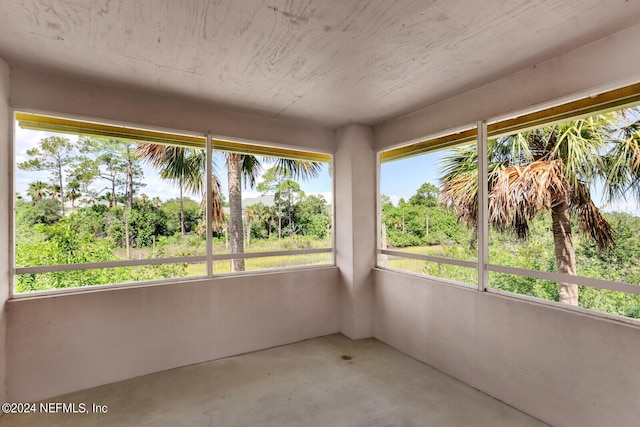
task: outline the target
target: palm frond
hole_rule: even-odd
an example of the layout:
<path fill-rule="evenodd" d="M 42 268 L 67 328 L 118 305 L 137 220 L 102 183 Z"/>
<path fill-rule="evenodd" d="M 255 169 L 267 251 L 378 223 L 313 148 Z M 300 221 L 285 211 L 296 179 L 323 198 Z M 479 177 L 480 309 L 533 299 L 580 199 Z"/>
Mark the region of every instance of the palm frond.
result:
<path fill-rule="evenodd" d="M 637 108 L 632 114 L 625 110 L 611 112 L 551 125 L 488 141 L 488 175 L 490 224 L 503 231 L 513 231 L 520 238 L 528 237 L 528 222 L 542 210 L 550 210 L 565 201 L 576 215 L 582 232 L 597 243 L 601 249 L 612 248 L 614 232 L 592 200 L 589 188 L 597 182 L 602 183 L 609 201 L 633 194 L 640 200 L 640 122 Z M 441 178 L 443 190 L 440 197 L 440 202 L 453 208 L 461 219 L 474 224 L 477 220 L 477 152 L 474 146 L 455 149 L 442 159 Z M 623 126 L 630 116 L 636 121 Z"/>
<path fill-rule="evenodd" d="M 504 169 L 499 173 L 494 186 L 488 195 L 490 223 L 500 231 L 513 230 L 518 238 L 524 238 L 528 237 L 529 228 L 528 223 L 542 210 L 549 210 L 557 203 L 568 198 L 569 192 L 569 185 L 565 177 L 562 161 L 557 160 L 551 161 L 539 160 L 525 166 L 510 166 Z"/>
<path fill-rule="evenodd" d="M 612 140 L 610 144 L 611 148 L 603 157 L 606 164 L 607 174 L 605 178 L 605 187 L 607 191 L 606 197 L 609 202 L 619 199 L 625 199 L 630 194 L 636 196 L 637 200 L 640 200 L 640 119 L 621 128 L 620 135 Z"/>
<path fill-rule="evenodd" d="M 212 181 L 211 185 L 212 193 L 212 226 L 214 230 L 222 228 L 220 227 L 225 221 L 225 216 L 220 197 L 221 192 L 220 183 L 216 176 L 212 174 Z M 204 211 L 206 204 L 206 194 L 202 199 L 200 205 L 200 209 Z"/>
<path fill-rule="evenodd" d="M 206 205 L 206 154 L 204 150 L 191 148 L 150 143 L 140 143 L 136 148 L 136 155 L 158 170 L 162 178 L 170 180 L 184 186 L 187 191 L 197 195 L 202 195 L 201 208 Z M 212 215 L 214 222 L 224 222 L 224 213 L 220 201 L 220 185 L 218 179 L 214 172 L 212 179 Z"/>
<path fill-rule="evenodd" d="M 257 178 L 262 170 L 261 164 L 259 160 L 256 156 L 243 154 L 241 157 L 241 171 L 244 182 L 246 187 L 253 188 L 255 187 Z"/>
<path fill-rule="evenodd" d="M 478 183 L 477 174 L 478 162 L 477 149 L 473 146 L 457 147 L 450 153 L 442 158 L 440 164 L 441 182 L 442 188 L 439 198 L 439 203 L 452 209 L 461 220 L 474 227 L 477 227 L 478 205 Z"/>
<path fill-rule="evenodd" d="M 319 162 L 280 158 L 276 158 L 276 167 L 282 172 L 286 171 L 286 172 L 291 174 L 294 179 L 310 179 L 318 176 L 322 169 L 323 163 Z"/>
<path fill-rule="evenodd" d="M 614 230 L 603 216 L 592 200 L 589 189 L 583 184 L 579 184 L 572 192 L 572 196 L 570 202 L 570 208 L 577 214 L 579 227 L 583 234 L 592 239 L 598 246 L 600 250 L 613 249 L 615 245 L 614 238 Z"/>

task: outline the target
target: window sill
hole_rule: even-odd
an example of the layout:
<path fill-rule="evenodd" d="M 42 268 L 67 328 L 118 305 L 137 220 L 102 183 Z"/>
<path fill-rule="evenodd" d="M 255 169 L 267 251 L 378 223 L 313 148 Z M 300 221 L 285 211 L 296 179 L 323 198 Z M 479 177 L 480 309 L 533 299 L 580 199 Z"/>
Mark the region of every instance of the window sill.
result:
<path fill-rule="evenodd" d="M 54 298 L 84 294 L 89 293 L 118 291 L 147 287 L 154 287 L 181 284 L 187 284 L 211 282 L 251 276 L 260 276 L 301 272 L 312 270 L 320 270 L 337 269 L 336 265 L 332 264 L 323 264 L 321 265 L 305 266 L 268 270 L 250 271 L 219 274 L 209 278 L 203 276 L 191 277 L 187 277 L 130 283 L 97 285 L 81 287 L 56 289 L 16 294 L 11 295 L 7 302 L 13 303 L 30 300 L 48 298 Z"/>

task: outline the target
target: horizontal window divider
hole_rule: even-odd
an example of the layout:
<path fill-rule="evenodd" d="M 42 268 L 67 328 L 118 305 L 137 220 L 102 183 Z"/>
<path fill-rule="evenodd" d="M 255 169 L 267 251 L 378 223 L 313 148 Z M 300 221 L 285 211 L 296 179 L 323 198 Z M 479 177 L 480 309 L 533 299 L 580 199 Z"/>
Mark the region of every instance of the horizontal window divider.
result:
<path fill-rule="evenodd" d="M 433 262 L 465 267 L 478 269 L 478 264 L 477 262 L 438 257 L 397 251 L 389 250 L 383 250 L 379 249 L 378 253 L 386 255 L 396 256 L 406 258 L 415 259 Z"/>
<path fill-rule="evenodd" d="M 79 294 L 117 290 L 123 290 L 135 288 L 149 287 L 161 285 L 168 285 L 178 283 L 208 280 L 207 276 L 190 276 L 188 277 L 177 277 L 156 279 L 131 282 L 126 282 L 112 283 L 53 289 L 40 290 L 31 292 L 17 293 L 11 296 L 8 302 L 40 298 L 55 297 L 67 295 L 75 295 Z"/>
<path fill-rule="evenodd" d="M 477 290 L 477 286 L 473 284 L 468 283 L 437 276 L 433 276 L 395 268 L 386 266 L 384 268 L 378 265 L 374 268 L 384 271 L 393 272 L 393 273 L 402 274 L 421 279 L 433 280 L 447 285 L 456 286 L 464 289 L 471 290 Z"/>
<path fill-rule="evenodd" d="M 302 255 L 308 254 L 325 253 L 330 253 L 334 250 L 331 248 L 323 248 L 319 249 L 306 249 L 286 251 L 253 252 L 243 253 L 227 254 L 213 255 L 212 259 L 215 260 L 242 259 L 257 258 L 279 256 Z"/>
<path fill-rule="evenodd" d="M 149 259 L 127 260 L 120 260 L 100 262 L 85 263 L 52 265 L 44 266 L 18 267 L 14 269 L 14 274 L 29 274 L 46 273 L 62 271 L 83 270 L 134 266 L 166 264 L 185 263 L 206 262 L 206 256 L 186 256 L 184 257 Z"/>
<path fill-rule="evenodd" d="M 19 267 L 14 269 L 14 274 L 32 274 L 79 270 L 110 268 L 133 266 L 186 263 L 207 262 L 207 257 L 203 255 L 201 256 L 192 256 L 168 258 L 129 260 L 120 260 L 100 262 L 71 264 L 64 264 L 44 266 Z M 214 261 L 236 259 L 243 259 L 282 256 L 300 255 L 320 253 L 330 253 L 334 250 L 331 248 L 322 248 L 320 249 L 307 249 L 286 251 L 253 252 L 247 253 L 225 254 L 213 255 L 211 259 Z"/>
<path fill-rule="evenodd" d="M 597 279 L 571 275 L 555 272 L 538 271 L 514 267 L 502 266 L 503 265 L 488 264 L 488 270 L 494 272 L 516 275 L 553 281 L 562 282 L 591 287 L 640 295 L 640 285 L 635 285 L 622 282 L 618 282 L 601 279 Z"/>

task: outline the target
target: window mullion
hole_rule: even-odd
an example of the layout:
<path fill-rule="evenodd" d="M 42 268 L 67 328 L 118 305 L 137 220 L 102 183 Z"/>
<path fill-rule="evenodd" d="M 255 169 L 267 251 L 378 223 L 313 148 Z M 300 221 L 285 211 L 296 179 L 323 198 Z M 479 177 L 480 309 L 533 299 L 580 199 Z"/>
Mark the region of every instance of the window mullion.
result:
<path fill-rule="evenodd" d="M 212 257 L 213 253 L 212 248 L 212 214 L 213 216 L 212 207 L 212 197 L 213 193 L 212 182 L 213 174 L 212 167 L 213 169 L 212 154 L 212 137 L 208 133 L 206 141 L 206 186 L 205 184 L 206 192 L 206 206 L 205 210 L 206 216 L 206 253 L 207 259 L 206 263 L 207 277 L 210 278 L 213 276 L 213 261 Z"/>
<path fill-rule="evenodd" d="M 477 124 L 477 140 L 478 162 L 478 223 L 477 227 L 478 239 L 478 291 L 486 291 L 488 284 L 488 220 L 489 216 L 488 207 L 488 158 L 487 125 L 486 121 L 479 121 Z"/>

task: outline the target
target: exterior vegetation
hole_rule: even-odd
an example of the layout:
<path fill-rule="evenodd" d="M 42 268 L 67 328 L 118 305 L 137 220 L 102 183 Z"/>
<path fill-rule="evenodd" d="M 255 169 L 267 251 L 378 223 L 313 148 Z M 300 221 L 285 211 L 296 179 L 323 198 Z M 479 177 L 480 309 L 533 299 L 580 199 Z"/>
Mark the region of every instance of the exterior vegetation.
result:
<path fill-rule="evenodd" d="M 603 213 L 594 202 L 592 191 L 600 191 L 606 204 L 621 200 L 640 200 L 640 122 L 636 108 L 586 118 L 527 131 L 489 141 L 488 152 L 489 216 L 491 235 L 489 259 L 491 263 L 536 270 L 551 271 L 640 285 L 639 247 L 640 217 L 624 213 Z M 401 200 L 396 207 L 383 200 L 383 217 L 387 234 L 387 244 L 400 247 L 426 245 L 429 254 L 462 259 L 476 259 L 474 230 L 477 225 L 478 154 L 474 145 L 450 150 L 441 163 L 441 188 L 425 183 L 408 202 Z M 640 297 L 624 293 L 583 287 L 568 283 L 556 283 L 523 277 L 490 273 L 490 287 L 634 317 L 638 316 Z M 474 273 L 462 267 L 426 263 L 421 272 L 468 282 Z M 467 224 L 468 228 L 452 223 L 453 217 Z"/>
<path fill-rule="evenodd" d="M 473 261 L 477 259 L 475 230 L 458 221 L 457 215 L 452 209 L 438 205 L 438 193 L 434 192 L 428 199 L 420 199 L 419 191 L 407 201 L 401 200 L 393 205 L 386 196 L 382 208 L 383 218 L 387 233 L 387 245 L 389 249 L 410 253 Z M 575 217 L 571 225 L 575 240 L 577 274 L 587 277 L 604 279 L 640 285 L 640 217 L 625 213 L 614 212 L 602 214 L 613 230 L 613 249 L 601 250 L 595 241 L 579 233 L 579 223 Z M 531 222 L 527 240 L 520 239 L 513 233 L 504 233 L 492 227 L 490 234 L 489 257 L 491 263 L 541 271 L 556 271 L 553 229 L 549 213 L 541 213 Z M 579 306 L 640 319 L 640 296 L 579 286 Z M 475 269 L 398 257 L 388 256 L 382 260 L 388 267 L 452 280 L 473 285 L 477 283 L 477 273 Z M 490 287 L 497 289 L 554 301 L 560 300 L 557 283 L 539 279 L 495 273 L 490 273 Z M 425 184 L 432 189 L 432 184 Z M 426 220 L 428 216 L 428 233 Z"/>
<path fill-rule="evenodd" d="M 16 267 L 26 267 L 136 259 L 171 258 L 206 254 L 205 185 L 206 157 L 203 150 L 84 137 L 72 143 L 68 138 L 55 136 L 42 139 L 37 147 L 27 152 L 29 159 L 18 164 L 19 170 L 47 172 L 48 181 L 38 179 L 30 183 L 25 195 L 16 194 Z M 243 207 L 241 196 L 238 207 L 225 216 L 223 204 L 228 206 L 214 176 L 213 199 L 214 226 L 211 231 L 215 253 L 236 253 L 244 251 L 270 251 L 324 247 L 331 247 L 331 220 L 330 207 L 322 196 L 305 194 L 294 179 L 314 176 L 322 168 L 321 164 L 275 160 L 261 187 L 264 194 L 273 196 L 274 203 L 269 205 L 261 203 Z M 204 275 L 206 271 L 204 264 L 165 263 L 152 265 L 17 275 L 16 292 Z M 151 199 L 144 194 L 144 162 L 155 168 L 167 183 L 178 188 L 180 197 L 167 200 Z M 267 261 L 251 260 L 250 269 L 272 268 L 328 262 L 324 253 L 305 260 L 294 257 L 274 257 Z M 235 261 L 215 261 L 214 272 L 241 271 Z M 243 175 L 253 186 L 261 164 L 254 157 L 251 170 Z M 233 231 L 233 221 L 239 222 L 239 233 Z"/>
<path fill-rule="evenodd" d="M 27 152 L 27 159 L 18 164 L 18 169 L 35 173 L 24 194 L 16 194 L 16 267 L 27 267 L 137 259 L 173 258 L 206 254 L 207 233 L 213 237 L 214 252 L 226 254 L 331 247 L 331 211 L 324 197 L 304 194 L 298 180 L 316 177 L 323 167 L 321 163 L 282 159 L 262 159 L 243 153 L 221 153 L 228 176 L 228 202 L 214 174 L 212 188 L 213 229 L 207 230 L 205 218 L 206 160 L 205 150 L 82 136 L 73 142 L 61 136 L 48 136 Z M 488 141 L 488 170 L 490 227 L 489 258 L 492 264 L 568 274 L 640 285 L 640 217 L 629 213 L 601 211 L 592 194 L 602 195 L 605 205 L 622 200 L 640 201 L 640 124 L 638 109 L 628 109 L 543 127 Z M 389 197 L 381 195 L 383 248 L 461 260 L 477 261 L 478 154 L 475 145 L 450 149 L 441 161 L 440 183 L 423 183 L 411 197 L 393 203 Z M 16 292 L 203 275 L 206 269 L 203 263 L 176 262 L 139 266 L 24 274 L 17 276 Z M 632 317 L 640 317 L 640 296 L 624 293 L 491 272 L 490 287 Z M 475 269 L 384 255 L 379 260 L 382 265 L 473 284 L 478 280 Z M 237 258 L 213 263 L 215 272 L 239 271 L 328 262 L 326 254 L 274 257 L 268 261 Z M 168 201 L 145 196 L 144 164 L 156 169 L 163 180 L 177 188 L 179 196 Z M 242 188 L 257 188 L 270 201 L 243 207 Z M 264 162 L 272 166 L 257 180 Z"/>

